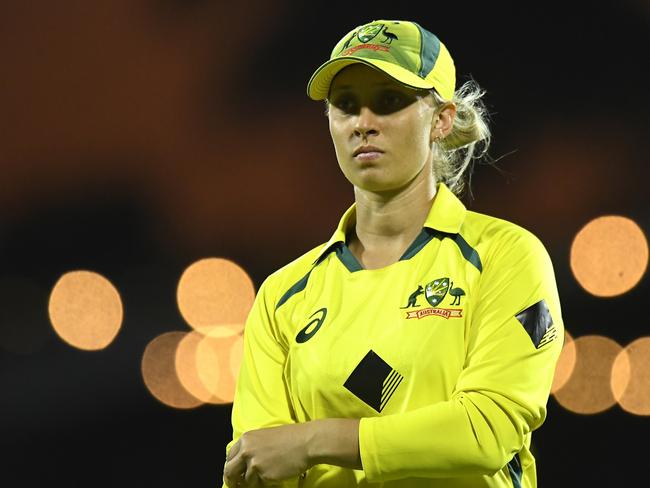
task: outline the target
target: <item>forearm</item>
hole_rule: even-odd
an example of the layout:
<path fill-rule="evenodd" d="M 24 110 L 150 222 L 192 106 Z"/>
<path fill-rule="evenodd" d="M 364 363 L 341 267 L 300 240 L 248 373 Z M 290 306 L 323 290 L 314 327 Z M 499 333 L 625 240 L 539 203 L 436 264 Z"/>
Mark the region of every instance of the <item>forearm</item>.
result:
<path fill-rule="evenodd" d="M 381 482 L 410 477 L 437 478 L 464 476 L 491 475 L 505 466 L 524 443 L 525 429 L 520 411 L 516 412 L 513 404 L 509 414 L 485 395 L 478 393 L 468 393 L 463 399 L 441 402 L 407 412 L 365 419 L 360 430 L 360 448 L 366 478 L 371 483 Z"/>
<path fill-rule="evenodd" d="M 322 419 L 310 422 L 311 434 L 308 443 L 308 453 L 310 465 L 321 464 L 328 464 L 353 469 L 362 469 L 359 447 L 359 419 Z"/>

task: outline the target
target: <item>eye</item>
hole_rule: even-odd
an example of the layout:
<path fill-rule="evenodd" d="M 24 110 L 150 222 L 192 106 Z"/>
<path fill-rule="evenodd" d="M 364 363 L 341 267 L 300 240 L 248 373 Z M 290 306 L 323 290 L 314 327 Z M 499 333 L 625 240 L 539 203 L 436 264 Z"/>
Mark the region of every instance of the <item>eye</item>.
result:
<path fill-rule="evenodd" d="M 392 90 L 387 90 L 379 93 L 377 98 L 376 105 L 377 113 L 384 114 L 389 114 L 401 110 L 415 101 L 415 98 L 403 92 Z"/>
<path fill-rule="evenodd" d="M 332 105 L 341 111 L 347 114 L 352 114 L 358 112 L 357 102 L 354 96 L 347 95 L 340 95 L 334 97 L 331 101 Z"/>
<path fill-rule="evenodd" d="M 392 92 L 388 92 L 390 93 L 385 94 L 384 98 L 386 106 L 396 106 L 400 105 L 403 101 L 404 100 L 404 96 L 400 93 Z"/>

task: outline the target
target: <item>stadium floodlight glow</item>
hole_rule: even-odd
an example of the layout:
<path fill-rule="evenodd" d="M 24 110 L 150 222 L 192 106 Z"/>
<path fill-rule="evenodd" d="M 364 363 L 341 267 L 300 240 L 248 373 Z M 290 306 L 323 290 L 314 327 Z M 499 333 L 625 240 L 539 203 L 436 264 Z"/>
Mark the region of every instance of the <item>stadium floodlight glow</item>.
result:
<path fill-rule="evenodd" d="M 180 331 L 170 331 L 157 336 L 147 344 L 141 362 L 141 372 L 145 385 L 154 398 L 168 406 L 180 409 L 191 409 L 199 406 L 204 403 L 187 391 L 181 383 L 176 372 L 176 352 L 180 343 L 187 333 Z"/>
<path fill-rule="evenodd" d="M 650 337 L 641 337 L 628 344 L 617 356 L 612 369 L 611 385 L 614 396 L 622 409 L 629 413 L 645 416 L 650 415 Z"/>
<path fill-rule="evenodd" d="M 610 386 L 612 368 L 615 360 L 622 348 L 617 342 L 607 337 L 598 335 L 586 335 L 574 339 L 572 343 L 575 347 L 576 361 L 574 369 L 568 381 L 554 393 L 554 397 L 562 407 L 575 413 L 582 414 L 594 414 L 603 412 L 616 404 L 616 400 Z"/>
<path fill-rule="evenodd" d="M 189 326 L 198 330 L 202 328 L 223 325 L 234 326 L 239 333 L 242 329 L 255 298 L 255 290 L 251 279 L 244 269 L 232 261 L 224 258 L 206 258 L 198 261 L 189 266 L 182 274 L 177 287 L 177 302 L 180 313 Z"/>
<path fill-rule="evenodd" d="M 571 245 L 570 258 L 570 266 L 574 276 L 580 285 L 588 292 L 599 297 L 613 297 L 627 292 L 637 285 L 643 276 L 648 266 L 648 244 L 645 234 L 636 222 L 626 217 L 615 215 L 607 215 L 591 220 L 577 233 Z"/>
<path fill-rule="evenodd" d="M 49 300 L 48 311 L 51 324 L 59 337 L 72 346 L 84 350 L 99 350 L 108 346 L 115 338 L 121 327 L 123 319 L 123 306 L 119 293 L 110 281 L 98 273 L 82 270 L 68 272 L 62 275 L 53 287 Z"/>

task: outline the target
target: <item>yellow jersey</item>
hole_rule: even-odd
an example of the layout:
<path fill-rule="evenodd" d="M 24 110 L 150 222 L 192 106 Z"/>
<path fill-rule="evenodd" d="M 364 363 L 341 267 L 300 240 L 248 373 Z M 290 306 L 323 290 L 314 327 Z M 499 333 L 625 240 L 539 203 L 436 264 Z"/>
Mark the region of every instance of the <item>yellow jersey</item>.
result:
<path fill-rule="evenodd" d="M 531 433 L 544 423 L 551 383 L 563 340 L 563 323 L 553 268 L 547 250 L 532 233 L 510 222 L 467 210 L 463 203 L 441 182 L 422 230 L 398 262 L 380 269 L 364 270 L 346 245 L 346 231 L 355 221 L 355 204 L 345 213 L 331 239 L 270 275 L 259 289 L 244 330 L 244 353 L 232 411 L 233 438 L 225 452 L 245 431 L 324 418 L 359 418 L 360 471 L 319 463 L 300 476 L 282 483 L 283 487 L 314 488 L 372 486 L 389 488 L 460 487 L 536 488 L 536 462 L 530 450 Z"/>

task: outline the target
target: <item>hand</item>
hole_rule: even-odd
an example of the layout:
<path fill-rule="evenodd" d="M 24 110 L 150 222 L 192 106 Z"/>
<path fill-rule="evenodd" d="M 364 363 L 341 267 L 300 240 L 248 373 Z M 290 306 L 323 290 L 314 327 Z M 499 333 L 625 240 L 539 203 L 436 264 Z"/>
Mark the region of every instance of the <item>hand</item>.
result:
<path fill-rule="evenodd" d="M 270 483 L 276 483 L 299 475 L 311 467 L 308 452 L 308 444 L 312 435 L 310 422 L 255 430 L 244 433 L 230 449 L 224 470 L 224 481 L 229 488 L 241 487 L 245 488 L 263 486 Z"/>

